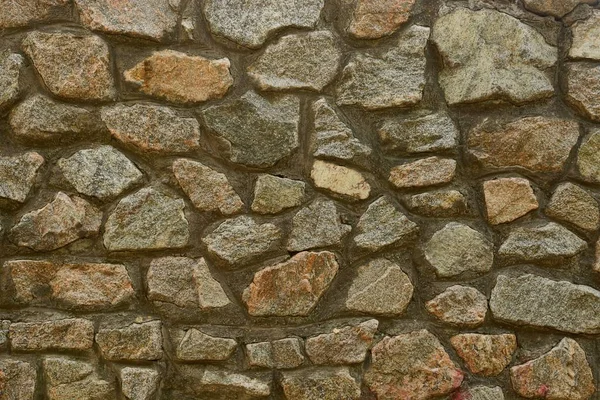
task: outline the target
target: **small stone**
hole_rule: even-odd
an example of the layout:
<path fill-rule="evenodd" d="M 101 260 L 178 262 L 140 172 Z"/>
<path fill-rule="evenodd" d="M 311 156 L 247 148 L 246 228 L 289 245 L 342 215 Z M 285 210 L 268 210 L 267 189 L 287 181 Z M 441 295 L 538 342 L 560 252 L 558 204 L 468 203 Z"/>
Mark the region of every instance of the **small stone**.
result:
<path fill-rule="evenodd" d="M 593 374 L 584 351 L 574 339 L 564 338 L 556 347 L 540 357 L 523 364 L 511 368 L 511 379 L 513 387 L 520 396 L 531 398 L 542 396 L 548 399 L 588 400 L 596 391 Z"/>
<path fill-rule="evenodd" d="M 600 65 L 581 62 L 576 63 L 569 63 L 566 68 L 567 78 L 566 102 L 580 114 L 596 122 L 600 121 Z"/>
<path fill-rule="evenodd" d="M 227 338 L 214 337 L 206 334 L 196 329 L 188 329 L 177 347 L 176 354 L 179 360 L 190 361 L 214 361 L 225 360 L 231 357 L 237 346 L 236 340 Z"/>
<path fill-rule="evenodd" d="M 264 174 L 258 176 L 255 184 L 254 195 L 254 199 L 251 207 L 253 211 L 262 214 L 275 214 L 287 209 L 301 205 L 305 197 L 305 190 L 306 184 L 302 181 L 284 178 L 271 175 Z"/>
<path fill-rule="evenodd" d="M 590 231 L 594 231 L 600 228 L 600 210 L 597 201 L 584 189 L 577 185 L 567 182 L 559 185 L 555 190 L 546 208 L 546 214 L 551 217 L 562 221 L 570 223 L 584 230 Z"/>
<path fill-rule="evenodd" d="M 340 195 L 345 196 L 353 200 L 363 200 L 369 197 L 371 188 L 364 176 L 358 171 L 354 169 L 320 160 L 315 160 L 312 167 L 311 176 L 316 187 L 326 189 Z"/>
<path fill-rule="evenodd" d="M 40 168 L 45 162 L 44 158 L 36 152 L 29 152 L 14 156 L 0 157 L 0 199 L 5 199 L 23 203 L 26 199 L 34 184 Z"/>
<path fill-rule="evenodd" d="M 463 194 L 456 190 L 441 190 L 412 195 L 406 199 L 406 207 L 413 213 L 419 214 L 430 217 L 453 217 L 460 216 L 466 213 L 468 208 L 467 200 Z"/>
<path fill-rule="evenodd" d="M 488 307 L 487 298 L 475 288 L 456 285 L 448 288 L 443 292 L 425 304 L 426 310 L 442 321 L 452 325 L 472 328 L 482 324 L 484 322 Z"/>
<path fill-rule="evenodd" d="M 5 349 L 8 345 L 9 339 L 8 341 L 9 329 L 11 324 L 11 320 L 0 320 L 0 349 Z"/>
<path fill-rule="evenodd" d="M 459 399 L 480 400 L 504 400 L 505 398 L 502 390 L 499 386 L 493 387 L 480 386 L 470 387 L 472 388 L 461 389 L 453 395 Z"/>
<path fill-rule="evenodd" d="M 403 32 L 397 40 L 397 44 L 387 51 L 370 54 L 370 52 L 360 53 L 352 57 L 347 65 L 343 69 L 341 78 L 337 88 L 337 105 L 357 105 L 369 110 L 393 107 L 408 107 L 421 103 L 425 81 L 425 48 L 430 32 L 430 28 L 414 25 Z"/>
<path fill-rule="evenodd" d="M 225 370 L 217 369 L 213 367 L 207 367 L 204 372 L 199 382 L 200 386 L 203 391 L 213 394 L 213 397 L 208 398 L 227 399 L 246 400 L 263 399 L 271 395 L 270 380 L 255 378 Z"/>
<path fill-rule="evenodd" d="M 378 400 L 396 400 L 400 398 L 428 399 L 434 397 L 447 394 L 460 387 L 463 379 L 463 373 L 452 361 L 437 338 L 426 330 L 422 330 L 391 337 L 387 336 L 372 349 L 372 361 L 365 374 L 364 378 L 368 386 L 376 395 Z"/>
<path fill-rule="evenodd" d="M 597 0 L 524 0 L 525 8 L 539 14 L 546 15 L 550 15 L 561 18 L 572 11 L 578 4 L 594 4 Z"/>
<path fill-rule="evenodd" d="M 311 361 L 315 364 L 326 364 L 330 365 L 345 364 L 356 364 L 361 363 L 365 360 L 368 350 L 372 347 L 374 339 L 379 323 L 377 320 L 373 319 L 353 326 L 347 326 L 338 329 L 334 329 L 332 333 L 323 334 L 306 339 L 306 351 Z"/>
<path fill-rule="evenodd" d="M 21 92 L 19 84 L 19 79 L 21 75 L 21 70 L 24 65 L 25 61 L 21 55 L 7 51 L 2 51 L 0 54 L 0 112 L 12 105 L 18 98 Z M 2 16 L 0 16 L 0 28 L 2 25 Z"/>
<path fill-rule="evenodd" d="M 343 237 L 351 231 L 351 226 L 342 224 L 334 202 L 318 198 L 306 207 L 297 212 L 292 221 L 292 227 L 287 246 L 288 251 L 300 251 L 320 247 L 339 245 Z"/>
<path fill-rule="evenodd" d="M 127 400 L 149 400 L 154 399 L 158 390 L 160 379 L 159 372 L 151 368 L 133 367 L 125 367 L 120 370 L 121 389 Z"/>
<path fill-rule="evenodd" d="M 347 32 L 357 39 L 375 39 L 390 35 L 409 20 L 416 0 L 355 0 L 352 16 L 347 29 Z"/>
<path fill-rule="evenodd" d="M 188 243 L 189 237 L 188 223 L 184 214 L 185 202 L 181 199 L 175 198 L 150 187 L 140 190 L 120 200 L 115 208 L 106 221 L 104 229 L 104 245 L 109 251 L 132 250 L 164 249 L 185 247 Z"/>
<path fill-rule="evenodd" d="M 574 58 L 592 59 L 600 62 L 600 10 L 592 10 L 590 16 L 584 20 L 576 21 L 572 26 L 572 43 L 569 52 L 569 57 Z"/>
<path fill-rule="evenodd" d="M 396 166 L 390 172 L 389 180 L 396 188 L 407 188 L 422 187 L 447 183 L 453 181 L 456 171 L 456 161 L 452 159 L 442 158 L 435 156 L 430 157 Z"/>
<path fill-rule="evenodd" d="M 0 399 L 5 400 L 29 400 L 34 399 L 37 377 L 36 368 L 27 362 L 23 361 L 8 359 L 4 359 L 0 361 L 0 386 L 3 390 L 0 394 Z"/>
<path fill-rule="evenodd" d="M 303 364 L 304 360 L 304 356 L 302 352 L 302 343 L 301 339 L 295 338 L 285 338 L 269 342 L 250 343 L 246 345 L 246 354 L 248 358 L 248 364 L 251 366 L 267 368 L 284 369 L 295 368 Z"/>
<path fill-rule="evenodd" d="M 148 361 L 161 359 L 163 355 L 162 344 L 161 321 L 150 321 L 143 323 L 134 323 L 128 326 L 122 328 L 104 329 L 100 329 L 96 335 L 96 340 L 103 357 L 110 361 L 121 361 L 128 360 L 135 361 L 148 360 Z"/>
<path fill-rule="evenodd" d="M 513 354 L 517 348 L 517 342 L 515 334 L 488 335 L 471 333 L 469 334 L 461 334 L 451 337 L 450 341 L 457 353 L 463 360 L 471 372 L 485 376 L 494 376 L 500 374 L 511 361 Z"/>
<path fill-rule="evenodd" d="M 244 290 L 242 298 L 248 308 L 248 313 L 252 316 L 306 316 L 312 311 L 321 297 L 330 285 L 339 268 L 336 257 L 332 252 L 300 252 L 287 261 L 262 269 L 255 274 L 252 283 Z"/>
<path fill-rule="evenodd" d="M 519 178 L 499 178 L 483 182 L 483 187 L 488 221 L 494 225 L 513 221 L 525 215 L 531 211 L 537 209 L 539 205 L 530 183 L 527 179 Z"/>
<path fill-rule="evenodd" d="M 173 172 L 179 184 L 190 199 L 196 208 L 202 211 L 218 211 L 225 215 L 230 215 L 243 211 L 244 204 L 229 182 L 226 175 L 215 170 L 201 163 L 186 159 L 179 159 L 174 161 L 172 166 Z"/>
<path fill-rule="evenodd" d="M 74 318 L 51 321 L 36 322 L 24 323 L 26 322 L 12 323 L 9 329 L 9 336 L 11 344 L 12 351 L 34 352 L 47 351 L 53 350 L 60 351 L 68 350 L 75 351 L 80 351 L 91 350 L 93 344 L 94 332 L 94 327 L 93 322 L 85 319 Z"/>
<path fill-rule="evenodd" d="M 79 361 L 56 357 L 48 357 L 43 360 L 43 367 L 46 386 L 46 395 L 49 400 L 78 399 L 84 400 L 107 399 L 111 399 L 116 397 L 116 392 L 114 383 L 100 379 L 94 371 L 91 364 Z"/>
<path fill-rule="evenodd" d="M 215 60 L 209 59 L 199 56 L 192 56 L 172 50 L 162 50 L 154 53 L 124 73 L 125 80 L 138 86 L 140 91 L 148 95 L 164 99 L 171 102 L 182 103 L 195 103 L 222 98 L 233 84 L 233 79 L 230 73 L 230 61 L 226 58 Z"/>
<path fill-rule="evenodd" d="M 142 151 L 176 153 L 189 152 L 199 147 L 200 133 L 198 121 L 193 118 L 182 117 L 168 107 L 145 104 L 136 104 L 132 105 L 118 104 L 113 106 L 105 107 L 101 110 L 101 116 L 113 137 L 127 145 Z"/>
<path fill-rule="evenodd" d="M 46 0 L 42 2 L 38 1 L 29 1 L 25 2 L 9 1 L 3 2 L 2 7 L 2 13 L 0 13 L 0 29 L 23 27 L 38 22 L 49 22 L 64 19 L 68 19 L 70 15 L 70 0 Z M 11 398 L 10 394 L 7 398 Z"/>
<path fill-rule="evenodd" d="M 348 368 L 314 368 L 296 371 L 284 372 L 281 384 L 286 400 L 314 400 L 333 399 L 358 400 L 362 397 L 359 383 L 352 377 Z"/>
<path fill-rule="evenodd" d="M 600 183 L 600 130 L 597 129 L 592 131 L 589 135 L 584 138 L 577 154 L 577 167 L 580 175 L 587 181 L 594 183 Z"/>
<path fill-rule="evenodd" d="M 28 34 L 22 44 L 24 51 L 32 60 L 35 68 L 46 86 L 54 95 L 73 100 L 98 101 L 105 101 L 114 99 L 116 95 L 108 45 L 99 36 L 79 33 L 52 33 L 37 31 Z"/>

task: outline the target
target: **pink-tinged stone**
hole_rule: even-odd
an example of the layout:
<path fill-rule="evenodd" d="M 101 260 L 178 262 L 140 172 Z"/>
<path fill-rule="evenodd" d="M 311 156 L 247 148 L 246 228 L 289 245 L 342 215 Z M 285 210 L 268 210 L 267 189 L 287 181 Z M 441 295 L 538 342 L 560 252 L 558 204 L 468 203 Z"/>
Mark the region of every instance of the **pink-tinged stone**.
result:
<path fill-rule="evenodd" d="M 529 10 L 542 15 L 550 15 L 561 18 L 573 10 L 578 4 L 594 4 L 597 0 L 524 0 L 523 2 L 525 7 Z"/>
<path fill-rule="evenodd" d="M 442 321 L 452 325 L 459 326 L 474 327 L 480 325 L 484 322 L 488 307 L 487 298 L 475 288 L 456 285 L 448 288 L 443 292 L 425 304 L 427 311 Z"/>
<path fill-rule="evenodd" d="M 32 1 L 3 0 L 1 3 L 0 22 L 0 29 L 9 28 L 14 28 L 26 26 L 36 22 L 48 22 L 63 19 L 67 19 L 70 15 L 70 0 L 54 0 Z"/>
<path fill-rule="evenodd" d="M 9 359 L 0 360 L 0 385 L 1 391 L 0 398 L 3 400 L 28 400 L 33 399 L 36 387 L 36 369 L 34 365 L 24 361 Z"/>
<path fill-rule="evenodd" d="M 51 321 L 20 323 L 12 323 L 9 329 L 9 335 L 11 343 L 11 347 L 13 351 L 31 351 L 36 352 L 54 350 L 67 350 L 84 351 L 92 348 L 94 333 L 94 327 L 93 322 L 85 319 L 74 318 Z"/>
<path fill-rule="evenodd" d="M 463 360 L 468 368 L 471 372 L 485 376 L 494 376 L 500 374 L 510 362 L 513 354 L 517 348 L 516 336 L 512 334 L 489 335 L 470 333 L 468 334 L 460 334 L 452 337 L 450 341 L 457 353 Z"/>
<path fill-rule="evenodd" d="M 539 204 L 528 179 L 518 178 L 500 178 L 498 179 L 484 181 L 483 185 L 488 221 L 494 225 L 512 221 L 525 215 L 529 212 L 538 208 Z"/>
<path fill-rule="evenodd" d="M 357 0 L 354 6 L 354 10 L 347 31 L 353 36 L 360 39 L 375 39 L 392 34 L 410 18 L 415 0 Z"/>

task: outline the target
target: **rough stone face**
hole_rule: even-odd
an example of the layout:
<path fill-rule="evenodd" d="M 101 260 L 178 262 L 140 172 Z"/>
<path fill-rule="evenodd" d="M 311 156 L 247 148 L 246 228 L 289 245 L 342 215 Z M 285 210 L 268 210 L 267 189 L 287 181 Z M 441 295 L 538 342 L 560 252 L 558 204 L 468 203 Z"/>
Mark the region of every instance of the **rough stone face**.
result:
<path fill-rule="evenodd" d="M 597 0 L 524 0 L 524 4 L 526 8 L 536 13 L 544 15 L 550 15 L 561 18 L 573 10 L 578 4 L 594 4 Z"/>
<path fill-rule="evenodd" d="M 196 329 L 189 329 L 177 346 L 176 353 L 178 359 L 186 361 L 199 361 L 206 360 L 215 361 L 228 359 L 233 353 L 237 346 L 236 340 L 227 338 L 214 337 L 206 334 Z"/>
<path fill-rule="evenodd" d="M 297 97 L 289 95 L 280 95 L 267 98 L 259 95 L 252 91 L 248 91 L 238 99 L 231 100 L 221 105 L 213 106 L 202 111 L 206 125 L 222 143 L 224 156 L 232 162 L 252 167 L 270 167 L 283 158 L 290 155 L 299 145 L 298 136 L 300 103 Z"/>
<path fill-rule="evenodd" d="M 582 229 L 589 231 L 596 231 L 600 226 L 600 210 L 597 201 L 584 189 L 577 185 L 567 182 L 559 185 L 555 190 L 546 208 L 546 214 L 553 218 L 570 223 Z"/>
<path fill-rule="evenodd" d="M 5 349 L 8 345 L 8 339 L 9 329 L 11 324 L 11 320 L 0 320 L 0 347 L 1 349 Z"/>
<path fill-rule="evenodd" d="M 392 168 L 390 172 L 389 180 L 396 188 L 408 188 L 423 187 L 451 182 L 454 178 L 456 170 L 456 161 L 452 159 L 443 158 L 435 156 L 430 157 L 407 163 Z"/>
<path fill-rule="evenodd" d="M 444 113 L 436 113 L 416 118 L 392 118 L 385 120 L 378 128 L 377 133 L 385 151 L 394 152 L 404 152 L 412 154 L 417 153 L 447 151 L 456 149 L 459 133 L 453 121 Z"/>
<path fill-rule="evenodd" d="M 529 212 L 538 208 L 539 204 L 528 179 L 518 178 L 497 178 L 499 179 L 490 180 L 483 182 L 483 189 L 485 200 L 488 221 L 494 225 L 513 221 L 525 215 Z"/>
<path fill-rule="evenodd" d="M 163 357 L 162 342 L 161 321 L 151 321 L 142 323 L 134 323 L 128 326 L 120 328 L 110 328 L 100 329 L 96 335 L 96 341 L 102 354 L 105 359 L 113 361 L 128 360 L 134 361 L 149 360 L 157 360 Z"/>
<path fill-rule="evenodd" d="M 467 200 L 461 192 L 456 190 L 441 190 L 412 195 L 405 200 L 407 208 L 412 212 L 418 214 L 431 217 L 450 217 L 459 216 L 465 214 L 468 208 Z"/>
<path fill-rule="evenodd" d="M 590 16 L 585 20 L 576 21 L 571 28 L 573 37 L 571 47 L 569 51 L 569 57 L 574 58 L 592 59 L 593 60 L 600 61 L 600 10 L 593 10 Z"/>
<path fill-rule="evenodd" d="M 494 376 L 500 374 L 511 361 L 513 354 L 517 348 L 517 343 L 516 336 L 512 334 L 489 335 L 469 333 L 471 334 L 460 334 L 452 337 L 450 341 L 457 353 L 463 360 L 468 368 L 471 372 L 485 376 Z"/>
<path fill-rule="evenodd" d="M 246 400 L 263 399 L 269 396 L 271 391 L 270 387 L 271 383 L 270 380 L 255 378 L 225 370 L 217 369 L 213 367 L 207 367 L 201 377 L 199 383 L 201 389 L 205 392 L 211 393 L 219 399 L 235 399 Z"/>
<path fill-rule="evenodd" d="M 584 400 L 590 398 L 596 391 L 593 374 L 584 351 L 574 339 L 564 338 L 556 347 L 540 357 L 523 364 L 511 368 L 511 379 L 513 387 L 518 394 L 524 397 L 536 397 L 541 395 L 548 399 Z"/>
<path fill-rule="evenodd" d="M 600 121 L 600 65 L 582 62 L 578 63 L 570 63 L 566 65 L 567 83 L 567 87 L 565 100 L 580 114 L 594 121 Z"/>
<path fill-rule="evenodd" d="M 0 111 L 13 104 L 18 98 L 21 92 L 19 84 L 19 79 L 21 75 L 21 70 L 24 65 L 24 60 L 21 55 L 7 51 L 0 52 Z M 0 26 L 2 26 L 2 20 L 0 15 Z"/>
<path fill-rule="evenodd" d="M 254 193 L 254 199 L 251 207 L 253 211 L 262 214 L 275 214 L 287 209 L 301 205 L 305 197 L 305 190 L 306 184 L 302 181 L 284 178 L 271 175 L 263 174 L 258 177 L 255 184 Z"/>
<path fill-rule="evenodd" d="M 316 187 L 329 190 L 335 193 L 349 198 L 355 200 L 363 200 L 369 197 L 371 188 L 363 174 L 354 169 L 321 160 L 315 160 L 312 167 L 311 176 Z"/>
<path fill-rule="evenodd" d="M 365 382 L 376 395 L 378 400 L 396 400 L 400 398 L 407 398 L 423 400 L 450 393 L 461 385 L 463 378 L 463 373 L 452 361 L 437 338 L 425 329 L 392 337 L 387 336 L 372 349 L 372 361 L 364 376 Z"/>
<path fill-rule="evenodd" d="M 567 281 L 555 281 L 545 278 L 529 274 L 516 277 L 511 277 L 499 274 L 496 285 L 491 294 L 490 307 L 495 319 L 519 325 L 526 324 L 530 326 L 551 328 L 565 332 L 595 334 L 600 332 L 600 319 L 598 311 L 600 307 L 600 292 L 590 287 L 582 285 L 577 285 Z"/>
<path fill-rule="evenodd" d="M 451 325 L 468 327 L 472 328 L 482 324 L 484 322 L 488 307 L 487 298 L 475 288 L 456 285 L 448 288 L 443 292 L 425 304 L 427 311 L 442 321 Z"/>
<path fill-rule="evenodd" d="M 26 199 L 34 184 L 40 168 L 45 162 L 44 158 L 39 154 L 35 152 L 27 152 L 19 155 L 4 157 L 0 157 L 0 199 L 5 199 L 15 201 L 22 204 Z"/>
<path fill-rule="evenodd" d="M 8 359 L 0 360 L 0 387 L 2 387 L 2 392 L 0 395 L 1 400 L 29 400 L 34 398 L 34 394 L 36 387 L 36 369 L 30 363 L 23 361 Z"/>
<path fill-rule="evenodd" d="M 209 59 L 199 56 L 192 56 L 172 50 L 162 50 L 154 53 L 124 73 L 125 80 L 138 86 L 140 91 L 151 96 L 159 97 L 171 102 L 182 103 L 195 103 L 223 97 L 234 82 L 230 72 L 230 61 L 226 58 L 215 60 Z"/>
<path fill-rule="evenodd" d="M 94 327 L 92 321 L 84 319 L 75 318 L 50 321 L 24 323 L 26 322 L 12 323 L 9 329 L 9 336 L 12 350 L 26 352 L 30 351 L 35 352 L 55 350 L 58 351 L 64 350 L 79 351 L 84 351 L 92 348 L 94 336 Z"/>
<path fill-rule="evenodd" d="M 120 370 L 121 390 L 128 400 L 149 400 L 154 399 L 159 386 L 160 378 L 159 372 L 151 368 L 125 367 Z"/>
<path fill-rule="evenodd" d="M 589 135 L 584 138 L 578 152 L 576 161 L 579 174 L 587 181 L 595 183 L 600 183 L 600 130 L 593 130 Z"/>
<path fill-rule="evenodd" d="M 22 27 L 37 22 L 48 22 L 60 19 L 67 18 L 70 10 L 70 0 L 47 0 L 42 2 L 38 1 L 16 2 L 18 1 L 4 1 L 2 4 L 2 12 L 0 15 L 0 29 Z"/>
<path fill-rule="evenodd" d="M 353 6 L 353 12 L 347 28 L 347 32 L 354 37 L 360 39 L 377 39 L 392 34 L 410 18 L 415 0 L 355 0 Z"/>
<path fill-rule="evenodd" d="M 460 389 L 454 396 L 465 399 L 474 400 L 505 400 L 505 398 L 502 389 L 499 387 L 476 386 L 464 389 Z"/>
<path fill-rule="evenodd" d="M 401 34 L 396 45 L 386 52 L 376 53 L 360 53 L 352 57 L 348 64 L 344 67 L 340 81 L 337 87 L 337 105 L 358 105 L 370 110 L 392 107 L 404 107 L 413 106 L 421 102 L 425 81 L 425 46 L 429 37 L 430 29 L 425 27 L 414 25 Z"/>
<path fill-rule="evenodd" d="M 185 205 L 183 200 L 162 193 L 151 187 L 142 189 L 120 200 L 116 207 L 106 220 L 104 235 L 104 245 L 109 251 L 163 249 L 184 247 L 188 244 L 189 236 L 188 223 L 184 214 Z"/>
<path fill-rule="evenodd" d="M 246 354 L 248 358 L 248 365 L 253 366 L 267 368 L 286 369 L 295 368 L 303 364 L 304 360 L 304 356 L 302 352 L 302 343 L 301 339 L 295 338 L 285 338 L 269 342 L 250 343 L 246 345 Z"/>
<path fill-rule="evenodd" d="M 312 400 L 333 399 L 356 400 L 360 399 L 361 395 L 360 385 L 350 374 L 348 368 L 314 368 L 289 372 L 284 372 L 281 384 L 286 400 Z"/>
<path fill-rule="evenodd" d="M 75 33 L 50 33 L 37 31 L 28 34 L 22 44 L 24 52 L 32 59 L 35 68 L 50 91 L 57 96 L 69 99 L 91 101 L 89 100 L 105 101 L 114 99 L 117 95 L 111 70 L 111 64 L 108 46 L 98 37 L 94 35 Z"/>
<path fill-rule="evenodd" d="M 321 297 L 328 288 L 336 274 L 339 268 L 336 257 L 332 252 L 300 252 L 287 261 L 261 270 L 255 274 L 252 283 L 243 291 L 243 300 L 246 304 L 250 315 L 255 316 L 304 316 L 309 314 L 314 308 Z"/>
<path fill-rule="evenodd" d="M 46 385 L 46 395 L 49 400 L 59 400 L 73 398 L 88 400 L 103 398 L 107 399 L 111 398 L 115 398 L 116 394 L 114 383 L 100 379 L 94 371 L 93 366 L 88 363 L 64 358 L 54 357 L 48 357 L 43 360 L 43 368 Z"/>
<path fill-rule="evenodd" d="M 507 101 L 511 103 L 521 104 L 552 96 L 554 91 L 550 77 L 545 70 L 553 66 L 557 60 L 557 49 L 547 44 L 543 36 L 530 26 L 523 23 L 508 14 L 488 9 L 473 11 L 464 8 L 460 8 L 439 18 L 434 25 L 431 37 L 442 57 L 444 67 L 441 71 L 438 78 L 448 104 L 452 105 L 485 101 Z"/>
<path fill-rule="evenodd" d="M 218 211 L 225 215 L 229 215 L 237 213 L 243 210 L 244 204 L 229 182 L 226 175 L 215 170 L 199 162 L 186 159 L 177 159 L 172 166 L 173 172 L 179 184 L 190 199 L 196 208 L 202 211 Z"/>

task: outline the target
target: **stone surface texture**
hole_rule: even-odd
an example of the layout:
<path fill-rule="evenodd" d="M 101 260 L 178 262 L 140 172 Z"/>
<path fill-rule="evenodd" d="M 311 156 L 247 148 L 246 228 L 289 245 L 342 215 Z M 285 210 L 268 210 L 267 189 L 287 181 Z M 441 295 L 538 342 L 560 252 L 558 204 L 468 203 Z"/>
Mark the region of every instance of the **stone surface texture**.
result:
<path fill-rule="evenodd" d="M 377 39 L 392 34 L 410 18 L 412 10 L 416 0 L 357 0 L 353 2 L 354 8 L 346 31 L 357 39 Z"/>
<path fill-rule="evenodd" d="M 529 212 L 538 208 L 539 205 L 530 183 L 527 179 L 519 178 L 502 178 L 483 182 L 483 187 L 487 216 L 490 223 L 494 225 L 513 221 L 525 215 Z"/>

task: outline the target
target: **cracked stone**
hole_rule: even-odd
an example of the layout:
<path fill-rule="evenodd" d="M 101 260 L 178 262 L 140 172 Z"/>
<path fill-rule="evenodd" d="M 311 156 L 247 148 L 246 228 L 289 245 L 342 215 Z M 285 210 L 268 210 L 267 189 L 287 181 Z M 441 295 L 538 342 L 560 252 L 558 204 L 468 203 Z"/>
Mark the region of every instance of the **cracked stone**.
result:
<path fill-rule="evenodd" d="M 513 353 L 517 350 L 517 342 L 515 334 L 486 335 L 482 334 L 468 333 L 470 334 L 461 334 L 451 337 L 450 342 L 457 353 L 471 372 L 485 376 L 495 376 L 501 373 L 508 365 L 511 361 Z"/>
<path fill-rule="evenodd" d="M 597 0 L 524 0 L 525 8 L 539 14 L 546 15 L 550 15 L 561 18 L 572 11 L 578 4 L 594 4 Z"/>
<path fill-rule="evenodd" d="M 407 208 L 413 213 L 419 214 L 430 217 L 454 217 L 462 215 L 466 213 L 469 206 L 466 198 L 462 193 L 456 190 L 441 190 L 412 195 L 405 200 Z"/>
<path fill-rule="evenodd" d="M 3 2 L 2 7 L 2 13 L 0 13 L 0 29 L 24 27 L 36 23 L 56 21 L 69 18 L 71 9 L 70 0 L 45 0 L 43 1 L 29 1 L 25 2 L 9 1 Z M 19 398 L 14 400 L 21 400 Z M 7 398 L 11 398 L 9 395 Z"/>
<path fill-rule="evenodd" d="M 271 393 L 271 380 L 263 378 L 253 378 L 249 376 L 224 370 L 218 369 L 214 367 L 207 367 L 204 371 L 198 383 L 201 391 L 210 393 L 218 399 L 254 400 L 267 398 Z"/>
<path fill-rule="evenodd" d="M 416 0 L 355 0 L 351 3 L 353 7 L 352 15 L 347 28 L 347 32 L 354 37 L 358 39 L 376 39 L 390 35 L 407 22 L 411 15 Z"/>
<path fill-rule="evenodd" d="M 291 337 L 268 342 L 251 343 L 246 345 L 246 354 L 248 358 L 248 365 L 253 366 L 267 368 L 284 369 L 295 368 L 303 364 L 304 360 L 304 356 L 302 352 L 302 340 L 297 338 Z"/>
<path fill-rule="evenodd" d="M 160 382 L 160 376 L 159 372 L 151 368 L 133 367 L 125 367 L 120 370 L 121 389 L 127 400 L 151 400 L 155 398 Z"/>
<path fill-rule="evenodd" d="M 33 400 L 36 387 L 37 376 L 36 371 L 36 367 L 27 362 L 18 360 L 6 359 L 0 361 L 0 387 L 2 387 L 2 392 L 0 395 L 1 400 Z"/>
<path fill-rule="evenodd" d="M 29 152 L 14 156 L 0 157 L 0 199 L 4 199 L 23 203 L 33 187 L 40 168 L 45 162 L 44 158 L 36 152 Z"/>
<path fill-rule="evenodd" d="M 312 167 L 311 176 L 316 187 L 328 190 L 337 194 L 348 197 L 353 200 L 363 200 L 369 197 L 371 188 L 363 174 L 354 169 L 324 161 L 320 160 L 315 160 Z"/>
<path fill-rule="evenodd" d="M 332 399 L 359 400 L 361 396 L 360 384 L 351 375 L 348 368 L 341 367 L 339 368 L 314 368 L 296 371 L 284 372 L 282 377 L 281 384 L 286 400 L 313 400 Z"/>
<path fill-rule="evenodd" d="M 474 288 L 465 286 L 456 285 L 450 287 L 430 301 L 426 302 L 425 306 L 426 310 L 437 318 L 446 323 L 457 326 L 473 328 L 480 325 L 484 322 L 488 307 L 487 297 Z"/>
<path fill-rule="evenodd" d="M 390 173 L 389 180 L 396 188 L 406 188 L 423 187 L 451 182 L 454 178 L 456 171 L 456 160 L 434 156 L 399 165 L 391 169 Z"/>
<path fill-rule="evenodd" d="M 566 67 L 567 79 L 566 102 L 581 115 L 596 122 L 600 121 L 600 65 L 582 62 L 576 63 L 568 63 Z"/>
<path fill-rule="evenodd" d="M 83 400 L 91 400 L 101 398 L 115 398 L 116 392 L 114 383 L 100 379 L 95 372 L 92 365 L 85 362 L 63 358 L 55 357 L 47 357 L 42 362 L 46 386 L 46 395 L 49 400 L 59 400 L 71 398 L 75 398 Z"/>
<path fill-rule="evenodd" d="M 372 347 L 379 323 L 376 319 L 372 319 L 356 325 L 348 326 L 333 330 L 333 332 L 307 338 L 305 346 L 307 355 L 314 364 L 325 364 L 329 365 L 348 364 L 356 364 L 364 362 L 368 351 Z"/>
<path fill-rule="evenodd" d="M 96 341 L 102 355 L 106 360 L 113 361 L 123 361 L 128 360 L 132 361 L 153 360 L 157 360 L 163 357 L 162 342 L 161 321 L 150 321 L 143 323 L 134 323 L 128 326 L 120 328 L 110 328 L 100 329 L 96 335 Z"/>
<path fill-rule="evenodd" d="M 488 221 L 494 225 L 513 221 L 525 215 L 531 211 L 537 209 L 539 205 L 530 183 L 527 179 L 519 178 L 497 178 L 483 182 L 483 188 L 485 200 Z"/>
<path fill-rule="evenodd" d="M 35 352 L 54 350 L 59 351 L 69 350 L 74 351 L 82 351 L 91 350 L 93 344 L 94 334 L 94 327 L 93 322 L 85 319 L 74 318 L 51 321 L 12 323 L 9 329 L 9 335 L 12 351 Z"/>
<path fill-rule="evenodd" d="M 253 211 L 262 214 L 275 214 L 287 209 L 300 206 L 305 198 L 305 191 L 306 185 L 303 181 L 284 178 L 271 175 L 264 174 L 258 176 L 254 190 L 254 199 L 251 207 Z"/>
<path fill-rule="evenodd" d="M 584 138 L 577 154 L 577 167 L 580 175 L 587 181 L 595 183 L 600 183 L 600 130 L 593 130 L 589 135 Z"/>
<path fill-rule="evenodd" d="M 177 346 L 176 353 L 178 359 L 186 361 L 214 361 L 225 360 L 231 357 L 237 346 L 236 340 L 227 338 L 215 337 L 206 334 L 196 329 L 188 329 Z"/>
<path fill-rule="evenodd" d="M 600 61 L 600 10 L 592 10 L 590 15 L 587 19 L 576 21 L 571 28 L 573 37 L 571 47 L 569 51 L 569 57 L 574 58 L 590 59 Z"/>
<path fill-rule="evenodd" d="M 594 231 L 600 228 L 600 210 L 598 203 L 590 193 L 581 187 L 571 183 L 567 182 L 559 185 L 554 191 L 545 211 L 547 215 L 558 220 L 570 223 L 582 229 L 589 231 Z"/>
<path fill-rule="evenodd" d="M 24 59 L 21 55 L 7 51 L 2 51 L 0 54 L 0 112 L 13 104 L 18 98 L 21 92 L 19 83 L 19 79 L 21 75 L 21 70 L 25 63 Z M 2 26 L 2 16 L 0 16 L 0 26 Z"/>

